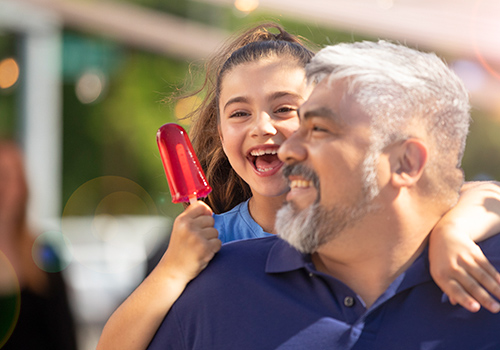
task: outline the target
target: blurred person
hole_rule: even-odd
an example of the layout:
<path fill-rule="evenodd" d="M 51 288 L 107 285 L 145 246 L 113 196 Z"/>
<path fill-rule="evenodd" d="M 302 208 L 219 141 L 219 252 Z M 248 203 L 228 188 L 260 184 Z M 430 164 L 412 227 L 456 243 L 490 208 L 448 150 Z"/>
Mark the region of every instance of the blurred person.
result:
<path fill-rule="evenodd" d="M 289 187 L 282 175 L 282 163 L 277 157 L 278 148 L 298 127 L 297 110 L 312 90 L 305 80 L 305 66 L 313 56 L 313 52 L 306 48 L 299 39 L 275 24 L 263 24 L 255 27 L 233 38 L 210 60 L 206 70 L 205 89 L 205 100 L 193 114 L 191 133 L 193 145 L 213 191 L 206 200 L 209 206 L 201 201 L 189 207 L 175 219 L 169 246 L 158 265 L 145 280 L 115 312 L 108 321 L 99 340 L 98 349 L 145 349 L 166 314 L 189 282 L 204 269 L 220 247 L 219 240 L 225 243 L 234 240 L 273 236 L 276 214 L 284 201 Z M 500 230 L 500 207 L 493 213 L 487 212 L 481 202 L 491 189 L 491 184 L 467 184 L 458 206 L 445 215 L 434 231 L 436 252 L 431 266 L 436 270 L 435 278 L 453 300 L 477 312 L 481 304 L 492 309 L 492 300 L 479 284 L 493 292 L 500 281 L 500 277 L 484 257 L 471 238 L 482 239 Z M 478 218 L 485 218 L 481 227 L 476 225 Z M 462 214 L 467 207 L 467 226 Z M 271 34 L 270 29 L 276 29 L 278 34 Z"/>
<path fill-rule="evenodd" d="M 308 80 L 318 83 L 299 111 L 300 127 L 279 148 L 279 157 L 286 164 L 282 170 L 291 188 L 286 197 L 287 202 L 277 215 L 277 236 L 233 242 L 225 245 L 207 267 L 193 280 L 171 308 L 150 344 L 148 349 L 370 349 L 500 349 L 498 302 L 498 282 L 493 271 L 485 277 L 496 297 L 491 299 L 490 310 L 482 309 L 474 313 L 449 303 L 447 297 L 431 278 L 428 257 L 429 235 L 440 219 L 456 204 L 463 181 L 460 165 L 470 118 L 467 92 L 458 78 L 434 55 L 381 41 L 334 45 L 321 50 L 307 66 Z M 500 236 L 495 236 L 479 244 L 496 268 L 500 268 Z M 486 210 L 498 211 L 500 196 L 494 187 L 482 203 Z"/>
<path fill-rule="evenodd" d="M 75 329 L 63 277 L 60 272 L 45 272 L 35 262 L 32 257 L 37 255 L 37 262 L 42 262 L 48 271 L 57 270 L 58 258 L 54 249 L 48 245 L 35 245 L 35 235 L 28 226 L 26 216 L 28 192 L 21 151 L 15 143 L 10 141 L 0 141 L 0 272 L 0 311 L 2 322 L 0 338 L 0 348 L 5 349 L 26 349 L 71 350 L 77 348 Z"/>

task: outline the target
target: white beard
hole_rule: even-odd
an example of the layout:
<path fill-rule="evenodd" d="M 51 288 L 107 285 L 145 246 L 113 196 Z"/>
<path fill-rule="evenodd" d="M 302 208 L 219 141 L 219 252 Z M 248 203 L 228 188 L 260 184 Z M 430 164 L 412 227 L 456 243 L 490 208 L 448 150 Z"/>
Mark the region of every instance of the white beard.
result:
<path fill-rule="evenodd" d="M 377 211 L 377 207 L 373 202 L 380 192 L 377 182 L 376 166 L 380 153 L 376 151 L 370 151 L 365 157 L 362 168 L 363 174 L 359 192 L 356 199 L 347 204 L 338 204 L 330 208 L 320 205 L 320 187 L 317 175 L 312 170 L 300 165 L 289 166 L 284 172 L 285 176 L 292 174 L 301 175 L 308 179 L 313 179 L 314 185 L 319 194 L 314 203 L 305 209 L 300 210 L 294 207 L 292 203 L 286 203 L 277 213 L 275 228 L 278 236 L 285 240 L 292 246 L 303 253 L 314 253 L 322 245 L 334 238 L 345 229 L 353 226 L 368 214 Z"/>
<path fill-rule="evenodd" d="M 311 205 L 301 210 L 295 209 L 292 203 L 287 203 L 279 210 L 277 214 L 275 227 L 278 235 L 296 249 L 303 253 L 314 253 L 322 245 L 333 239 L 345 229 L 353 226 L 368 214 L 377 211 L 377 207 L 373 202 L 373 195 L 379 191 L 374 189 L 369 185 L 363 188 L 353 204 L 338 205 L 331 208 L 326 208 L 319 204 L 319 198 Z"/>
<path fill-rule="evenodd" d="M 316 228 L 317 221 L 315 217 L 319 205 L 316 203 L 303 210 L 296 212 L 291 203 L 286 203 L 277 213 L 276 222 L 275 226 L 277 231 L 277 235 L 286 241 L 292 246 L 303 253 L 310 253 L 316 250 L 319 245 L 319 232 Z"/>

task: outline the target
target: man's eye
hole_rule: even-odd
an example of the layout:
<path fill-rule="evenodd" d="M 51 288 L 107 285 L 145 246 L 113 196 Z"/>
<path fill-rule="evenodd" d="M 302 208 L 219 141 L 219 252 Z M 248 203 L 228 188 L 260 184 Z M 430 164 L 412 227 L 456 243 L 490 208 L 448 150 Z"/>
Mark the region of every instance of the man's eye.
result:
<path fill-rule="evenodd" d="M 313 130 L 311 131 L 318 132 L 327 132 L 327 130 L 326 129 L 321 127 L 322 126 L 313 125 L 311 129 Z"/>

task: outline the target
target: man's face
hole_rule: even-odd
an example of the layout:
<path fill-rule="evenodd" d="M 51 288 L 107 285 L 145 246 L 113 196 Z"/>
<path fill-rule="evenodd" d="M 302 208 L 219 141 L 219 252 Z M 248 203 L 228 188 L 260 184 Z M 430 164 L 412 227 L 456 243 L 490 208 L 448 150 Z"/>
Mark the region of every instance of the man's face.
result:
<path fill-rule="evenodd" d="M 309 98 L 300 109 L 300 128 L 280 147 L 279 156 L 286 164 L 284 173 L 290 182 L 291 189 L 287 196 L 287 204 L 279 211 L 276 226 L 278 235 L 302 252 L 311 253 L 345 229 L 353 226 L 374 210 L 373 197 L 378 194 L 377 175 L 377 167 L 378 155 L 369 151 L 370 143 L 370 117 L 362 111 L 352 98 L 344 94 L 344 82 L 328 83 L 325 78 L 314 90 Z"/>

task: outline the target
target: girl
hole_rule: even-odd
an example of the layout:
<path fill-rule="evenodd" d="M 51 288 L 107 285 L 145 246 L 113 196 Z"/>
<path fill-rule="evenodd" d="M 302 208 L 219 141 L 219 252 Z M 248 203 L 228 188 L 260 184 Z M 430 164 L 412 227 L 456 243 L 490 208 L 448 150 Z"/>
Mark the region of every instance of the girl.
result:
<path fill-rule="evenodd" d="M 221 243 L 237 239 L 266 236 L 273 233 L 275 216 L 283 201 L 288 189 L 280 171 L 282 164 L 276 156 L 278 147 L 298 126 L 297 109 L 310 93 L 311 87 L 307 85 L 304 76 L 304 68 L 314 54 L 297 39 L 275 24 L 264 24 L 256 27 L 237 37 L 208 63 L 205 84 L 206 96 L 202 104 L 193 114 L 194 121 L 191 130 L 193 145 L 213 191 L 206 200 L 209 205 L 200 201 L 190 206 L 175 220 L 168 249 L 157 266 L 145 280 L 113 314 L 103 330 L 98 349 L 145 349 L 163 318 L 189 282 L 201 272 L 220 248 Z M 444 216 L 431 235 L 431 262 L 434 277 L 453 303 L 459 303 L 472 311 L 478 310 L 481 304 L 496 313 L 500 307 L 481 286 L 500 297 L 500 276 L 487 261 L 468 235 L 470 227 L 474 228 L 474 239 L 483 239 L 500 230 L 500 204 L 496 205 L 495 214 L 485 209 L 481 202 L 486 196 L 493 197 L 500 203 L 500 190 L 493 184 L 469 184 L 456 207 Z M 460 222 L 460 229 L 456 226 L 466 209 L 469 227 Z M 267 28 L 274 28 L 278 33 L 273 35 Z"/>

